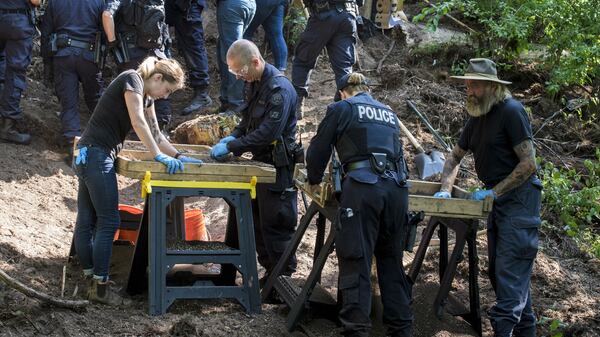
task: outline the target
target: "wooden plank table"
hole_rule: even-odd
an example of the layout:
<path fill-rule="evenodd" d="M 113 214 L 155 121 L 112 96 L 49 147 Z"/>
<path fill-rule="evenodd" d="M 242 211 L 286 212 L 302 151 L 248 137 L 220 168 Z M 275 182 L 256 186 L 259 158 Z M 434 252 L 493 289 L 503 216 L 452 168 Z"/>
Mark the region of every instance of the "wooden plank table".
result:
<path fill-rule="evenodd" d="M 130 148 L 143 148 L 143 144 L 140 142 L 127 141 L 124 148 L 119 154 L 117 162 L 117 173 L 124 176 L 135 179 L 143 179 L 147 171 L 150 171 L 153 180 L 202 181 L 227 182 L 248 182 L 253 176 L 257 177 L 257 183 L 274 183 L 276 178 L 275 169 L 272 165 L 254 163 L 248 160 L 241 158 L 234 161 L 219 163 L 209 162 L 209 153 L 210 147 L 201 145 L 171 144 L 177 149 L 186 156 L 204 160 L 204 164 L 185 163 L 185 171 L 174 174 L 167 174 L 165 165 L 159 162 L 155 161 L 149 151 Z"/>

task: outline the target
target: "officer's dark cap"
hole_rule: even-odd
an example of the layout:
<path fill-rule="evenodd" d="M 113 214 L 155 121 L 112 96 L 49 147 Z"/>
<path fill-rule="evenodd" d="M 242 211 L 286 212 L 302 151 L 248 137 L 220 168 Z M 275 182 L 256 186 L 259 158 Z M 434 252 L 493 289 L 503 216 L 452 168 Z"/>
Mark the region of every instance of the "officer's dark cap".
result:
<path fill-rule="evenodd" d="M 349 85 L 348 80 L 349 82 L 350 76 L 354 73 L 348 73 L 350 74 L 343 75 L 340 79 L 337 84 L 337 90 L 341 90 L 340 91 L 344 89 Z M 362 77 L 365 79 L 359 83 L 355 85 L 369 85 L 368 80 L 367 82 L 366 77 Z"/>

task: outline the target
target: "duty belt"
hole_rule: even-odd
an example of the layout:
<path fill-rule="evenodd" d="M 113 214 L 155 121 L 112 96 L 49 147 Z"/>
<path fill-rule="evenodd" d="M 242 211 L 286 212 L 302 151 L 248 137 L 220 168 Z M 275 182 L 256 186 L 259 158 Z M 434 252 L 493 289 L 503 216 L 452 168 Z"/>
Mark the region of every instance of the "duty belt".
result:
<path fill-rule="evenodd" d="M 347 173 L 351 171 L 363 168 L 369 168 L 373 169 L 372 164 L 370 160 L 360 160 L 362 161 L 357 161 L 349 163 L 344 165 L 344 172 Z M 386 164 L 385 169 L 391 171 L 397 171 L 397 167 L 396 163 L 387 160 Z"/>
<path fill-rule="evenodd" d="M 95 47 L 94 43 L 90 43 L 77 40 L 71 38 L 67 38 L 65 39 L 59 38 L 57 42 L 57 46 L 60 48 L 73 47 L 93 51 Z"/>
<path fill-rule="evenodd" d="M 29 9 L 4 9 L 0 8 L 0 14 L 27 14 L 29 13 Z"/>

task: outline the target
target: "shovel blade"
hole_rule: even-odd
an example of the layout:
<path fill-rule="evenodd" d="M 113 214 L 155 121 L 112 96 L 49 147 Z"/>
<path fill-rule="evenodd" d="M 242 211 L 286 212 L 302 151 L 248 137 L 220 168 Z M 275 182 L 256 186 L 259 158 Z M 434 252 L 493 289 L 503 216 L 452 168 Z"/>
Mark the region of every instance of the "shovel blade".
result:
<path fill-rule="evenodd" d="M 445 160 L 443 153 L 436 151 L 431 151 L 427 153 L 421 153 L 414 157 L 414 161 L 418 171 L 420 179 L 426 179 L 435 175 L 443 172 Z"/>

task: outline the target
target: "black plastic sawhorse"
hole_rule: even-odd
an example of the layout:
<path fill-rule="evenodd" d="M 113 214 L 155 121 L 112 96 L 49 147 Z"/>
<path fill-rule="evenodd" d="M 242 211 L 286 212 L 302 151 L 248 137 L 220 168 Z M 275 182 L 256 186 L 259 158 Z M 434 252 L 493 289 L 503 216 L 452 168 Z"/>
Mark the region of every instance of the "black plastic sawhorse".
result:
<path fill-rule="evenodd" d="M 251 205 L 251 191 L 243 188 L 209 188 L 195 187 L 189 188 L 152 185 L 151 193 L 147 194 L 145 207 L 127 287 L 130 293 L 138 292 L 148 286 L 149 314 L 154 315 L 164 314 L 172 303 L 177 299 L 231 298 L 238 300 L 249 313 L 260 313 L 260 300 Z M 236 221 L 228 221 L 228 225 L 225 243 L 207 246 L 191 244 L 183 249 L 168 246 L 167 239 L 175 238 L 182 243 L 185 237 L 185 226 L 183 214 L 183 201 L 185 197 L 216 197 L 225 199 L 230 208 L 230 214 L 234 215 Z M 175 264 L 198 264 L 200 263 L 213 263 L 222 264 L 221 274 L 213 279 L 199 280 L 190 285 L 176 285 L 167 283 L 167 274 Z M 241 272 L 243 282 L 240 287 L 235 284 L 235 271 Z M 168 222 L 174 226 L 168 231 Z M 148 277 L 146 284 L 146 269 Z M 168 220 L 167 213 L 171 215 Z M 171 212 L 166 211 L 171 207 Z"/>
<path fill-rule="evenodd" d="M 286 324 L 288 331 L 292 331 L 296 328 L 304 314 L 311 306 L 311 297 L 315 288 L 321 279 L 321 273 L 328 257 L 333 251 L 335 238 L 337 210 L 337 206 L 326 207 L 322 207 L 313 201 L 302 218 L 296 231 L 291 241 L 263 287 L 261 295 L 263 301 L 268 297 L 271 291 L 275 288 L 279 295 L 290 308 Z M 317 234 L 314 254 L 313 267 L 303 287 L 299 288 L 294 284 L 292 279 L 286 276 L 278 276 L 283 270 L 287 261 L 296 251 L 308 227 L 315 215 L 318 215 L 316 222 L 317 230 Z M 326 301 L 326 303 L 318 301 L 320 305 L 329 305 L 337 312 L 337 303 L 335 301 Z M 326 220 L 331 222 L 329 233 L 325 238 Z"/>
<path fill-rule="evenodd" d="M 437 227 L 439 226 L 440 249 L 439 266 L 440 288 L 434 301 L 434 311 L 437 317 L 441 319 L 456 272 L 457 266 L 461 259 L 465 245 L 468 245 L 469 287 L 469 307 L 458 313 L 453 313 L 454 316 L 460 316 L 472 326 L 479 336 L 482 336 L 481 315 L 478 280 L 478 259 L 476 243 L 478 220 L 474 219 L 445 218 L 432 216 L 422 235 L 420 243 L 408 275 L 413 282 L 415 282 L 425 257 L 431 239 Z M 455 245 L 449 260 L 448 258 L 448 228 L 455 232 Z"/>

